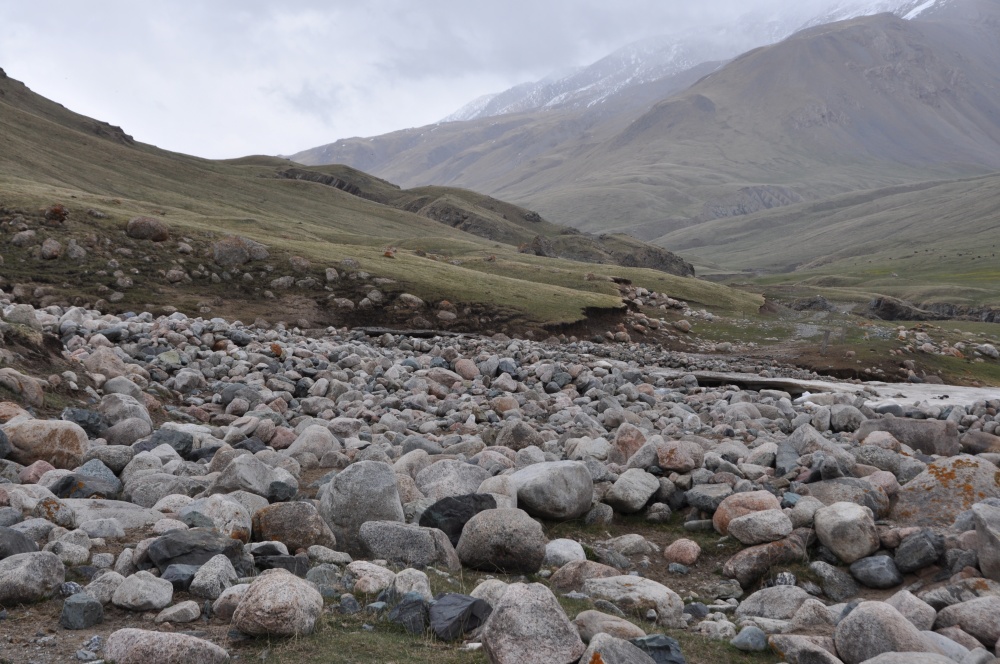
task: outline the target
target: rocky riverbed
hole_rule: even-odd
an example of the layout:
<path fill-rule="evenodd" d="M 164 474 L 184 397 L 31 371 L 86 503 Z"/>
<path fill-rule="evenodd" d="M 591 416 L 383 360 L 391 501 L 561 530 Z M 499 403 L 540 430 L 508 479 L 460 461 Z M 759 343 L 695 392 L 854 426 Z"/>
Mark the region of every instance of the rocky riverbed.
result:
<path fill-rule="evenodd" d="M 980 663 L 994 661 L 1000 635 L 1000 391 L 956 402 L 899 398 L 860 383 L 842 383 L 829 391 L 795 390 L 795 380 L 818 378 L 795 368 L 671 352 L 636 343 L 548 342 L 481 336 L 413 337 L 336 329 L 257 328 L 234 321 L 143 314 L 114 316 L 80 308 L 34 307 L 3 301 L 0 423 L 0 661 L 227 662 L 248 638 L 307 636 L 332 615 L 357 613 L 486 653 L 492 662 L 681 662 L 683 649 L 663 632 L 683 629 L 746 651 L 772 650 L 787 662 Z M 485 580 L 469 593 L 431 594 L 432 582 L 465 571 L 483 572 Z M 25 340 L 59 352 L 60 372 L 34 376 Z M 706 535 L 733 549 L 715 576 L 707 569 Z M 786 382 L 778 386 L 707 378 L 729 372 Z M 578 523 L 587 536 L 547 538 L 554 524 Z M 634 532 L 601 540 L 594 528 L 635 523 Z M 588 604 L 575 615 L 566 615 L 564 596 Z M 694 591 L 687 580 L 701 571 L 708 581 Z"/>

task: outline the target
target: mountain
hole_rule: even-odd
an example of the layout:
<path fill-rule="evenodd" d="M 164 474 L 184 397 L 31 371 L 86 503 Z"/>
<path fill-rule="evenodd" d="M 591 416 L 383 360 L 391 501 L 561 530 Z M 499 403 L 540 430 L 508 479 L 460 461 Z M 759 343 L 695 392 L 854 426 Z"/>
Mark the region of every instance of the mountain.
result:
<path fill-rule="evenodd" d="M 302 169 L 288 160 L 260 155 L 218 162 L 170 152 L 135 141 L 122 129 L 78 114 L 36 94 L 0 69 L 0 289 L 22 302 L 95 307 L 108 312 L 182 310 L 207 316 L 224 315 L 251 323 L 258 317 L 300 326 L 357 325 L 433 326 L 461 330 L 520 331 L 576 322 L 595 312 L 616 319 L 623 305 L 616 279 L 706 305 L 744 311 L 759 308 L 761 298 L 711 283 L 639 267 L 643 261 L 690 273 L 691 268 L 661 249 L 627 238 L 593 237 L 551 224 L 528 210 L 461 189 L 439 188 L 410 192 L 349 167 Z M 146 217 L 138 226 L 170 236 L 155 243 L 126 230 L 134 217 Z M 575 252 L 588 262 L 552 257 Z M 444 300 L 452 317 L 437 316 Z"/>
<path fill-rule="evenodd" d="M 298 162 L 345 162 L 410 186 L 430 183 L 466 186 L 533 208 L 554 221 L 593 231 L 619 231 L 654 240 L 674 230 L 723 216 L 902 183 L 970 176 L 1000 169 L 1000 82 L 994 62 L 1000 61 L 996 3 L 990 0 L 940 0 L 934 3 L 898 3 L 894 7 L 911 21 L 888 13 L 810 27 L 780 42 L 745 53 L 724 65 L 709 63 L 650 82 L 629 86 L 583 108 L 564 106 L 441 124 L 364 139 L 349 139 L 293 156 Z"/>
<path fill-rule="evenodd" d="M 658 36 L 631 43 L 590 65 L 552 74 L 539 81 L 520 84 L 500 93 L 479 97 L 440 122 L 464 121 L 531 111 L 564 108 L 580 109 L 601 103 L 613 95 L 641 85 L 679 74 L 700 64 L 728 60 L 751 48 L 773 43 L 805 28 L 878 13 L 893 13 L 904 18 L 913 18 L 925 12 L 942 0 L 883 0 L 859 4 L 855 2 L 842 3 L 817 16 L 806 19 L 801 11 L 793 7 L 780 17 L 752 14 L 740 16 L 731 25 L 715 30 L 695 30 Z"/>

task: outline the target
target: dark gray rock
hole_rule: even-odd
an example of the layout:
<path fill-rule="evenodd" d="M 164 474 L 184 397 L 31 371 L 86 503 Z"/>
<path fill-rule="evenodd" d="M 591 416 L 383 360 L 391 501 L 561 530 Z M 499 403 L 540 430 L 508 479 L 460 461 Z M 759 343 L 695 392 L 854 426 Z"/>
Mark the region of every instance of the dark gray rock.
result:
<path fill-rule="evenodd" d="M 732 488 L 727 484 L 701 484 L 693 487 L 684 493 L 688 504 L 706 513 L 714 513 L 724 499 L 733 493 Z"/>
<path fill-rule="evenodd" d="M 903 577 L 892 558 L 888 556 L 881 556 L 877 555 L 860 559 L 850 565 L 850 572 L 858 582 L 867 587 L 877 589 L 888 589 L 900 585 L 903 581 Z"/>
<path fill-rule="evenodd" d="M 201 565 L 178 564 L 176 563 L 168 566 L 162 574 L 160 578 L 171 582 L 175 591 L 187 591 Z"/>
<path fill-rule="evenodd" d="M 894 560 L 899 571 L 904 574 L 914 572 L 936 563 L 944 553 L 945 548 L 944 537 L 930 529 L 924 529 L 903 539 L 900 545 L 895 551 Z"/>
<path fill-rule="evenodd" d="M 629 642 L 636 646 L 651 657 L 656 664 L 687 664 L 678 641 L 674 638 L 659 634 L 649 635 L 649 636 L 632 639 Z"/>
<path fill-rule="evenodd" d="M 495 509 L 497 505 L 496 500 L 491 494 L 467 494 L 462 496 L 446 497 L 436 502 L 424 510 L 419 520 L 419 526 L 427 528 L 436 528 L 442 531 L 447 535 L 453 546 L 457 546 L 464 526 L 475 514 L 488 509 Z"/>
<path fill-rule="evenodd" d="M 842 569 L 822 561 L 815 561 L 810 564 L 809 568 L 820 580 L 823 593 L 834 602 L 841 602 L 855 597 L 860 593 L 860 588 L 850 574 Z"/>
<path fill-rule="evenodd" d="M 188 459 L 192 450 L 194 439 L 192 434 L 185 432 L 171 429 L 161 428 L 153 432 L 149 439 L 150 450 L 163 444 L 167 444 L 171 447 L 184 459 Z"/>
<path fill-rule="evenodd" d="M 484 600 L 466 595 L 451 593 L 439 597 L 429 610 L 430 625 L 437 638 L 446 641 L 452 641 L 477 628 L 483 624 L 492 612 L 490 605 Z"/>
<path fill-rule="evenodd" d="M 412 634 L 423 634 L 427 628 L 429 621 L 428 603 L 418 593 L 407 593 L 399 603 L 391 609 L 387 616 L 388 621 L 402 626 L 408 632 Z"/>
<path fill-rule="evenodd" d="M 65 408 L 61 414 L 61 419 L 78 424 L 87 434 L 89 438 L 102 438 L 107 429 L 109 424 L 103 415 L 95 411 L 78 408 Z"/>
<path fill-rule="evenodd" d="M 241 541 L 233 539 L 203 528 L 194 528 L 189 530 L 175 531 L 160 536 L 149 546 L 147 554 L 151 562 L 163 572 L 172 564 L 202 565 L 216 555 L 223 554 L 229 559 L 237 573 L 245 577 L 252 573 L 252 565 Z"/>
<path fill-rule="evenodd" d="M 23 516 L 20 510 L 12 507 L 0 507 L 0 527 L 8 527 L 23 521 Z"/>
<path fill-rule="evenodd" d="M 36 543 L 26 535 L 16 530 L 5 527 L 0 527 L 0 560 L 17 554 L 26 553 L 37 552 L 39 549 Z"/>
<path fill-rule="evenodd" d="M 64 602 L 60 617 L 59 624 L 66 629 L 73 630 L 87 629 L 103 621 L 103 606 L 97 599 L 87 592 L 79 592 L 68 597 Z"/>

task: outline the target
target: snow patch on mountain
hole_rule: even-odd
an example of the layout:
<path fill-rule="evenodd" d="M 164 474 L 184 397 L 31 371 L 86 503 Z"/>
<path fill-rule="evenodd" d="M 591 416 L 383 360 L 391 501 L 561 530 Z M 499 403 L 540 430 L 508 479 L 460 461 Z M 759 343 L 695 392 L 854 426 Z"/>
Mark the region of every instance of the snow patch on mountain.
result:
<path fill-rule="evenodd" d="M 562 108 L 585 108 L 599 103 L 629 87 L 648 83 L 681 73 L 701 63 L 728 60 L 749 49 L 777 42 L 800 30 L 828 23 L 888 12 L 906 19 L 916 19 L 932 7 L 944 5 L 950 0 L 842 0 L 821 14 L 804 20 L 801 15 L 775 16 L 746 15 L 708 35 L 698 32 L 653 37 L 630 44 L 587 66 L 554 73 L 538 81 L 519 84 L 503 92 L 480 96 L 440 122 L 464 121 L 515 113 Z"/>

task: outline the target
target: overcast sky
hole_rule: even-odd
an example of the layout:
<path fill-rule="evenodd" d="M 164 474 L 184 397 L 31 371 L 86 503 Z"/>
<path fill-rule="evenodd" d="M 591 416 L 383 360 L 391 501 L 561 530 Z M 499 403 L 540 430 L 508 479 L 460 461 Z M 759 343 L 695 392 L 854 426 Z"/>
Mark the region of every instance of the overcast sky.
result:
<path fill-rule="evenodd" d="M 293 3 L 237 0 L 147 2 L 132 0 L 14 0 L 0 4 L 0 68 L 38 93 L 86 115 L 118 125 L 141 142 L 214 159 L 252 154 L 288 154 L 345 137 L 374 135 L 435 122 L 478 96 L 542 77 L 558 69 L 587 64 L 632 41 L 697 26 L 708 31 L 730 23 L 746 12 L 777 15 L 839 3 L 835 0 L 563 0 L 299 0 Z"/>

